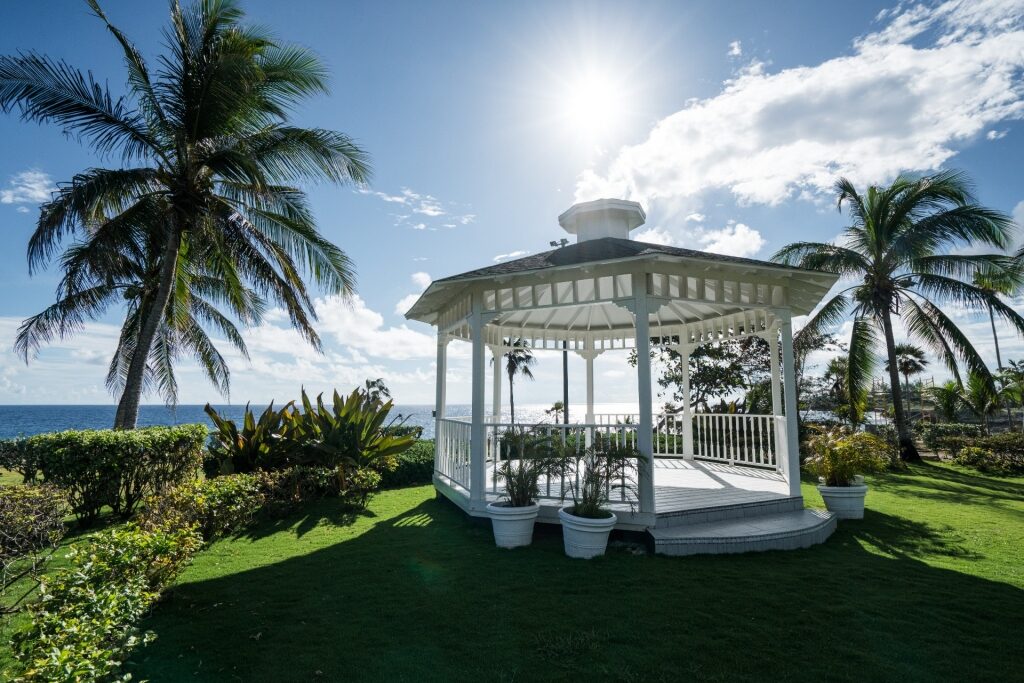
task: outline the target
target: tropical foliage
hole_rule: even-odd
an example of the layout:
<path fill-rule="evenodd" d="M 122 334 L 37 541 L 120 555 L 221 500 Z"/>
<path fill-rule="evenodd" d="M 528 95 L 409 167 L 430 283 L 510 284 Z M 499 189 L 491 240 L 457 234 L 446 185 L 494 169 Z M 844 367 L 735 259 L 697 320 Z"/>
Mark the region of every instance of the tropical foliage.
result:
<path fill-rule="evenodd" d="M 115 156 L 122 162 L 119 168 L 91 168 L 76 175 L 43 206 L 27 252 L 31 272 L 46 267 L 70 240 L 59 261 L 63 272 L 55 305 L 23 323 L 16 345 L 27 361 L 43 343 L 72 334 L 113 306 L 124 306 L 125 319 L 107 383 L 121 394 L 114 426 L 134 428 L 142 392 L 154 385 L 170 403 L 176 398 L 173 364 L 183 352 L 195 356 L 219 390 L 226 392 L 229 382 L 228 366 L 205 329 L 213 328 L 244 353 L 246 347 L 230 316 L 244 323 L 257 322 L 268 300 L 286 311 L 293 326 L 317 349 L 321 342 L 312 324 L 316 317 L 306 278 L 329 293 L 349 294 L 355 285 L 352 264 L 344 253 L 320 234 L 305 194 L 296 185 L 302 181 L 364 182 L 369 176 L 367 156 L 348 136 L 329 130 L 291 126 L 290 113 L 306 98 L 327 92 L 326 71 L 317 57 L 304 48 L 281 43 L 264 30 L 243 24 L 243 13 L 233 0 L 200 0 L 185 9 L 173 1 L 164 54 L 153 71 L 132 42 L 107 19 L 96 0 L 88 0 L 92 11 L 105 25 L 122 51 L 127 71 L 128 95 L 117 99 L 105 85 L 67 63 L 31 52 L 0 57 L 0 108 L 19 111 L 25 121 L 55 124 L 70 136 L 88 143 L 101 157 Z"/>
<path fill-rule="evenodd" d="M 0 486 L 0 593 L 23 572 L 35 570 L 41 554 L 56 547 L 65 534 L 64 519 L 68 511 L 66 496 L 58 488 L 47 485 L 16 485 L 12 486 Z"/>
<path fill-rule="evenodd" d="M 959 304 L 977 308 L 990 307 L 994 315 L 1024 333 L 1024 318 L 994 295 L 970 282 L 975 273 L 995 273 L 1012 280 L 1020 278 L 1012 258 L 1003 254 L 951 254 L 957 246 L 989 247 L 1001 252 L 1012 244 L 1014 224 L 1008 215 L 979 205 L 966 178 L 956 171 L 915 178 L 901 175 L 886 187 L 871 186 L 862 194 L 847 178 L 836 183 L 839 208 L 848 207 L 852 221 L 837 243 L 797 242 L 784 247 L 772 257 L 781 262 L 838 274 L 847 285 L 829 299 L 814 313 L 801 333 L 814 335 L 834 327 L 852 315 L 847 385 L 853 392 L 867 385 L 875 365 L 875 349 L 880 340 L 884 344 L 902 458 L 910 460 L 919 458 L 907 421 L 900 386 L 893 317 L 899 315 L 912 339 L 936 354 L 957 380 L 961 378 L 960 364 L 992 384 L 991 375 L 971 341 L 942 309 L 944 304 Z"/>
<path fill-rule="evenodd" d="M 881 455 L 889 449 L 881 437 L 865 432 L 850 433 L 843 430 L 829 430 L 818 435 L 810 440 L 811 457 L 806 460 L 804 465 L 807 470 L 821 478 L 826 486 L 848 486 L 852 484 L 855 476 L 883 471 L 887 468 L 889 462 Z"/>
<path fill-rule="evenodd" d="M 895 346 L 896 365 L 898 372 L 904 379 L 904 391 L 908 415 L 911 411 L 910 406 L 910 377 L 918 375 L 924 372 L 929 363 L 926 352 L 921 348 L 915 345 L 906 343 L 900 343 Z M 887 360 L 885 370 L 889 372 L 889 364 Z"/>
<path fill-rule="evenodd" d="M 623 498 L 633 506 L 638 496 L 638 485 L 635 472 L 648 460 L 634 446 L 606 440 L 587 449 L 571 447 L 565 448 L 558 456 L 558 473 L 565 486 L 561 496 L 572 498 L 572 505 L 568 512 L 574 516 L 598 519 L 607 518 L 612 514 L 607 507 L 612 495 Z"/>

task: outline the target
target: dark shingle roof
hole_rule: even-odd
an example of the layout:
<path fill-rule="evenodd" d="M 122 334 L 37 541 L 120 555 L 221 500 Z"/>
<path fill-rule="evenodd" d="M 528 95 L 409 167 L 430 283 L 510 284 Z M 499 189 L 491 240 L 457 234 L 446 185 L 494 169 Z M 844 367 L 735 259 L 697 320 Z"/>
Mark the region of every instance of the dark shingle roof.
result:
<path fill-rule="evenodd" d="M 724 255 L 701 251 L 642 242 L 626 239 L 608 237 L 583 242 L 447 277 L 435 281 L 440 283 L 519 273 L 557 267 L 657 255 L 666 255 L 764 267 L 782 268 L 797 271 L 806 271 L 800 268 L 767 261 Z"/>

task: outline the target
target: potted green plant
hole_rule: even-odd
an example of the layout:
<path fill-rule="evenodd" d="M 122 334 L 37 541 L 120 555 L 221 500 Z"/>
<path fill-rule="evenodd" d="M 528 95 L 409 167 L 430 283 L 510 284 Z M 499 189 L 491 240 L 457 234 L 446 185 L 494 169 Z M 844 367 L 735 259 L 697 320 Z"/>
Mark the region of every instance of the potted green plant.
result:
<path fill-rule="evenodd" d="M 571 452 L 562 458 L 564 488 L 563 499 L 568 491 L 573 503 L 558 510 L 563 532 L 564 551 L 570 557 L 588 559 L 605 554 L 610 533 L 618 521 L 617 516 L 608 508 L 611 492 L 627 492 L 626 499 L 632 507 L 637 493 L 635 471 L 644 458 L 634 447 L 606 442 L 581 451 Z"/>
<path fill-rule="evenodd" d="M 819 477 L 818 489 L 828 510 L 832 512 L 840 519 L 862 519 L 864 515 L 864 503 L 868 487 L 863 482 L 863 475 L 885 470 L 887 465 L 885 456 L 888 446 L 884 440 L 877 436 L 866 432 L 844 433 L 838 429 L 815 436 L 809 443 L 813 455 L 805 462 L 805 468 Z"/>
<path fill-rule="evenodd" d="M 546 439 L 537 436 L 526 430 L 511 429 L 503 436 L 503 446 L 512 457 L 502 461 L 496 471 L 497 480 L 505 486 L 502 500 L 487 505 L 487 510 L 492 521 L 492 528 L 496 545 L 505 548 L 513 548 L 529 545 L 532 541 L 533 530 L 540 506 L 535 500 L 539 495 L 539 482 L 541 477 L 549 471 L 551 462 L 547 452 Z"/>

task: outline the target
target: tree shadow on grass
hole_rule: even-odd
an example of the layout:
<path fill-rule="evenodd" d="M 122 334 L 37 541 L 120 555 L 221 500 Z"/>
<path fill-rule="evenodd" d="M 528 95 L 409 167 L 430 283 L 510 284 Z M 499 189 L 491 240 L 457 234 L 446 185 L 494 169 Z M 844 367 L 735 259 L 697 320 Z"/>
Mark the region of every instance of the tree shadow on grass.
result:
<path fill-rule="evenodd" d="M 958 555 L 958 544 L 931 528 L 879 513 L 842 527 L 825 545 L 799 551 L 685 558 L 636 556 L 623 550 L 591 562 L 566 559 L 557 528 L 539 528 L 533 546 L 509 552 L 494 547 L 489 528 L 474 523 L 444 501 L 414 499 L 405 513 L 358 521 L 344 541 L 267 565 L 226 574 L 223 557 L 200 556 L 189 574 L 212 577 L 183 583 L 144 625 L 159 634 L 156 642 L 136 654 L 135 677 L 158 681 L 511 680 L 856 680 L 1013 679 L 1024 666 L 1024 655 L 1016 639 L 1024 626 L 1024 590 L 925 563 L 928 557 Z M 244 566 L 264 553 L 288 551 L 297 540 L 292 533 L 258 532 L 253 543 L 225 549 Z"/>
<path fill-rule="evenodd" d="M 319 526 L 348 527 L 361 518 L 374 518 L 374 513 L 370 510 L 342 504 L 336 499 L 328 498 L 299 505 L 299 510 L 289 513 L 283 509 L 271 510 L 263 521 L 231 535 L 236 539 L 243 538 L 255 541 L 287 530 L 295 536 L 300 538 Z"/>

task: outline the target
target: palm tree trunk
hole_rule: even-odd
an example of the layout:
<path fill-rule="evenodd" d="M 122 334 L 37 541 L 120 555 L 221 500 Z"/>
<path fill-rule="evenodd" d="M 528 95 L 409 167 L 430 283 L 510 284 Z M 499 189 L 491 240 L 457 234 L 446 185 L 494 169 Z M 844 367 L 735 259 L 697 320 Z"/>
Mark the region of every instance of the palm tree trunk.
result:
<path fill-rule="evenodd" d="M 179 231 L 172 225 L 166 244 L 159 273 L 159 285 L 150 310 L 144 314 L 145 318 L 139 332 L 138 340 L 132 358 L 123 392 L 117 408 L 114 429 L 135 429 L 148 357 L 159 323 L 165 313 L 167 304 L 170 298 L 181 243 Z"/>
<path fill-rule="evenodd" d="M 997 332 L 994 320 L 994 315 L 992 307 L 989 306 L 990 323 L 993 334 L 998 369 L 1001 371 L 1003 370 Z"/>
<path fill-rule="evenodd" d="M 920 461 L 921 459 L 908 426 L 904 409 L 896 356 L 894 336 L 891 317 L 889 312 L 885 312 L 882 318 L 888 361 L 888 367 L 893 403 L 895 421 L 899 440 L 901 461 Z"/>
<path fill-rule="evenodd" d="M 909 373 L 904 376 L 904 390 L 906 394 L 907 415 L 910 416 L 912 412 L 910 392 Z"/>
<path fill-rule="evenodd" d="M 513 426 L 515 423 L 514 400 L 514 375 L 511 373 L 509 373 L 509 395 L 510 417 L 510 422 Z"/>

